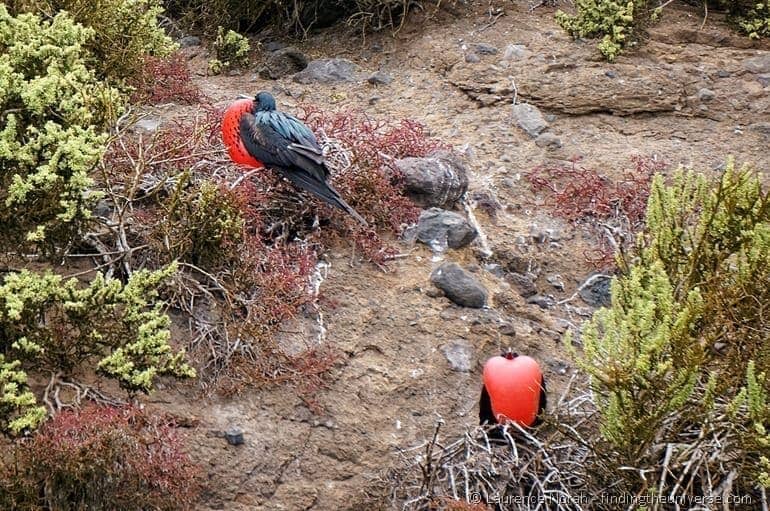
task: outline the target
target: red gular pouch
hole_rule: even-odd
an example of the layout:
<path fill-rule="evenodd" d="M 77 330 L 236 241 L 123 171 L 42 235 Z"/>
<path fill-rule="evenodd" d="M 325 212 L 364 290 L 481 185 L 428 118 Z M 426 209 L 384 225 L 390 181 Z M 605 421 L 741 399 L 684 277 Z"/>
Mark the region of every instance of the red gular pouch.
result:
<path fill-rule="evenodd" d="M 545 381 L 539 365 L 533 358 L 509 352 L 503 355 L 492 357 L 485 363 L 483 371 L 483 386 L 480 404 L 480 424 L 503 424 L 510 421 L 529 428 L 538 422 L 538 416 L 546 407 Z"/>
<path fill-rule="evenodd" d="M 222 138 L 232 162 L 253 168 L 263 168 L 264 164 L 252 156 L 245 147 L 241 138 L 240 125 L 241 117 L 246 113 L 252 113 L 254 108 L 254 103 L 252 99 L 239 99 L 230 105 L 225 112 L 222 123 Z"/>

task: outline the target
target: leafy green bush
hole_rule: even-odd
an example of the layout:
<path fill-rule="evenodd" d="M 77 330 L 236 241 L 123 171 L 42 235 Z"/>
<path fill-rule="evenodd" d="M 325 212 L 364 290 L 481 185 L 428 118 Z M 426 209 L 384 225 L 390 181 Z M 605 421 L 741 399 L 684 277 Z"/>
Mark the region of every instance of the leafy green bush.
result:
<path fill-rule="evenodd" d="M 160 271 L 152 272 L 142 270 L 134 273 L 124 286 L 119 280 L 105 278 L 99 273 L 87 287 L 81 288 L 76 278 L 65 280 L 52 273 L 38 274 L 25 270 L 7 275 L 0 289 L 0 348 L 8 355 L 30 363 L 36 370 L 70 372 L 89 359 L 103 357 L 96 365 L 98 371 L 118 381 L 121 386 L 132 391 L 151 391 L 155 376 L 166 375 L 191 378 L 195 373 L 184 361 L 184 352 L 173 353 L 170 345 L 169 317 L 162 312 L 162 303 L 151 304 L 158 294 L 158 285 L 177 269 L 172 265 Z"/>
<path fill-rule="evenodd" d="M 249 62 L 249 55 L 250 47 L 248 39 L 233 30 L 226 30 L 221 25 L 218 29 L 216 38 L 213 45 L 216 58 L 209 61 L 209 71 L 213 74 L 219 74 L 231 69 L 245 67 Z"/>
<path fill-rule="evenodd" d="M 753 39 L 770 36 L 770 0 L 720 0 L 719 5 L 727 10 L 731 18 L 736 24 L 741 32 L 746 34 Z"/>
<path fill-rule="evenodd" d="M 91 36 L 82 43 L 91 56 L 87 64 L 96 70 L 98 77 L 116 84 L 141 72 L 143 67 L 144 59 L 146 55 L 163 56 L 170 55 L 177 47 L 158 25 L 158 16 L 164 12 L 158 0 L 11 0 L 6 3 L 11 14 L 32 13 L 55 13 L 66 11 L 75 22 L 89 28 Z"/>
<path fill-rule="evenodd" d="M 27 376 L 25 372 L 19 369 L 21 362 L 17 360 L 7 361 L 0 352 L 0 431 L 6 431 L 16 435 L 25 430 L 35 429 L 44 419 L 46 414 L 45 408 L 37 406 L 35 396 L 27 387 Z"/>
<path fill-rule="evenodd" d="M 178 182 L 174 192 L 168 200 L 160 203 L 154 215 L 154 225 L 149 236 L 151 248 L 165 255 L 164 259 L 168 261 L 178 260 L 188 262 L 208 269 L 213 268 L 234 256 L 233 249 L 244 239 L 244 220 L 239 209 L 239 203 L 235 193 L 210 181 L 204 181 L 190 185 L 189 181 L 190 173 L 184 173 Z"/>
<path fill-rule="evenodd" d="M 582 332 L 584 352 L 578 363 L 589 375 L 601 418 L 601 434 L 611 447 L 616 464 L 655 469 L 646 474 L 648 484 L 654 471 L 663 479 L 650 483 L 650 488 L 667 489 L 666 476 L 676 481 L 675 460 L 681 461 L 681 476 L 704 492 L 712 482 L 709 473 L 718 472 L 727 458 L 734 473 L 731 490 L 751 491 L 756 483 L 769 480 L 770 436 L 766 428 L 770 422 L 770 325 L 765 318 L 770 302 L 770 194 L 762 190 L 760 176 L 746 167 L 737 171 L 731 160 L 720 179 L 712 183 L 694 171 L 678 171 L 668 186 L 660 175 L 654 178 L 644 232 L 638 239 L 635 260 L 624 262 L 625 272 L 612 283 L 612 307 L 598 311 Z M 666 471 L 657 471 L 664 453 L 672 463 Z M 689 441 L 707 444 L 694 451 Z"/>
<path fill-rule="evenodd" d="M 60 510 L 182 511 L 194 508 L 200 489 L 200 471 L 190 460 L 174 427 L 167 419 L 149 414 L 133 407 L 104 407 L 91 405 L 79 410 L 64 410 L 49 421 L 32 437 L 16 443 L 10 450 L 8 458 L 0 461 L 0 508 L 19 511 Z"/>
<path fill-rule="evenodd" d="M 69 241 L 78 230 L 90 217 L 90 208 L 98 196 L 87 192 L 92 183 L 89 174 L 101 155 L 106 136 L 99 131 L 122 108 L 118 91 L 101 83 L 86 63 L 90 57 L 84 46 L 93 35 L 93 31 L 76 24 L 65 14 L 59 14 L 50 21 L 43 21 L 33 14 L 23 14 L 13 18 L 0 3 L 0 131 L 0 251 L 6 251 L 26 245 Z"/>
<path fill-rule="evenodd" d="M 656 11 L 648 12 L 646 0 L 628 0 L 627 2 L 611 0 L 577 0 L 575 6 L 578 12 L 573 17 L 560 10 L 556 13 L 557 22 L 574 37 L 587 38 L 603 37 L 598 47 L 600 51 L 610 62 L 614 60 L 631 41 L 640 24 L 640 20 L 649 20 Z"/>
<path fill-rule="evenodd" d="M 646 0 L 575 0 L 576 15 L 571 15 L 559 10 L 556 14 L 556 21 L 571 35 L 576 38 L 602 38 L 597 48 L 610 61 L 614 61 L 624 48 L 634 43 L 646 26 L 660 17 L 663 7 L 654 7 Z M 705 0 L 718 8 L 726 9 L 739 30 L 754 39 L 770 35 L 770 0 Z"/>

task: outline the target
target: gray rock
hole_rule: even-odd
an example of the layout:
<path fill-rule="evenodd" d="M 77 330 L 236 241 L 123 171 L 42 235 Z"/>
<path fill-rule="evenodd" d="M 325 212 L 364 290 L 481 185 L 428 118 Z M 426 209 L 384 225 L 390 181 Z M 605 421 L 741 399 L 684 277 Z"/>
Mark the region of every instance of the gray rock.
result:
<path fill-rule="evenodd" d="M 114 203 L 110 200 L 104 199 L 100 199 L 93 209 L 93 214 L 98 217 L 106 218 L 110 218 L 114 209 Z"/>
<path fill-rule="evenodd" d="M 611 305 L 611 279 L 607 276 L 596 274 L 588 278 L 579 288 L 578 292 L 581 298 L 589 305 L 596 307 L 608 306 Z"/>
<path fill-rule="evenodd" d="M 559 150 L 562 146 L 562 141 L 555 135 L 551 133 L 541 133 L 535 140 L 536 145 L 549 151 Z"/>
<path fill-rule="evenodd" d="M 505 279 L 522 297 L 527 298 L 536 295 L 538 291 L 533 279 L 526 275 L 514 272 L 505 276 Z"/>
<path fill-rule="evenodd" d="M 421 212 L 416 231 L 416 238 L 438 252 L 448 248 L 457 249 L 468 245 L 478 235 L 475 229 L 462 215 L 438 208 L 433 208 Z"/>
<path fill-rule="evenodd" d="M 513 105 L 513 112 L 514 120 L 518 126 L 527 133 L 530 137 L 535 138 L 544 130 L 549 126 L 536 106 L 526 103 Z"/>
<path fill-rule="evenodd" d="M 321 83 L 356 82 L 359 78 L 359 67 L 349 60 L 340 58 L 335 58 L 331 59 L 320 59 L 311 61 L 305 69 L 295 74 L 293 78 L 294 81 L 302 84 Z"/>
<path fill-rule="evenodd" d="M 770 122 L 757 122 L 752 124 L 748 126 L 748 129 L 761 133 L 765 135 L 770 135 Z"/>
<path fill-rule="evenodd" d="M 276 41 L 271 41 L 264 44 L 263 47 L 266 51 L 270 52 L 274 52 L 278 50 L 280 50 L 286 47 L 284 43 Z"/>
<path fill-rule="evenodd" d="M 395 162 L 396 167 L 403 173 L 406 194 L 419 205 L 426 208 L 431 207 L 449 207 L 462 197 L 468 187 L 467 171 L 459 156 L 450 152 L 442 151 L 423 158 L 405 158 Z"/>
<path fill-rule="evenodd" d="M 758 75 L 757 79 L 764 89 L 765 88 L 769 86 L 770 86 L 770 74 L 760 74 L 762 75 Z"/>
<path fill-rule="evenodd" d="M 555 301 L 553 297 L 549 296 L 539 295 L 539 294 L 528 298 L 526 303 L 538 305 L 540 308 L 545 309 L 551 308 L 555 305 Z"/>
<path fill-rule="evenodd" d="M 550 241 L 557 242 L 562 240 L 562 235 L 559 229 L 551 228 L 543 228 L 533 223 L 530 227 L 530 235 L 532 240 L 538 244 L 542 244 Z"/>
<path fill-rule="evenodd" d="M 716 95 L 712 90 L 706 88 L 702 88 L 697 91 L 696 96 L 699 101 L 704 102 L 708 102 L 714 99 Z"/>
<path fill-rule="evenodd" d="M 719 70 L 716 75 L 720 78 L 726 78 L 731 76 L 731 74 L 727 71 L 723 70 Z"/>
<path fill-rule="evenodd" d="M 493 191 L 486 189 L 481 190 L 477 190 L 470 195 L 476 208 L 480 209 L 486 213 L 491 217 L 495 217 L 498 211 L 502 209 L 503 205 L 498 201 Z"/>
<path fill-rule="evenodd" d="M 503 56 L 503 60 L 509 61 L 521 59 L 525 57 L 527 53 L 526 46 L 518 44 L 510 44 L 506 46 Z"/>
<path fill-rule="evenodd" d="M 484 266 L 484 270 L 495 276 L 499 278 L 503 278 L 505 273 L 501 265 L 496 263 L 485 263 Z"/>
<path fill-rule="evenodd" d="M 470 52 L 472 53 L 467 53 L 465 56 L 465 62 L 470 63 L 476 63 L 480 62 L 480 58 L 477 54 Z"/>
<path fill-rule="evenodd" d="M 570 368 L 570 365 L 566 362 L 561 360 L 555 359 L 551 359 L 547 361 L 548 367 L 555 373 L 561 375 L 566 375 Z"/>
<path fill-rule="evenodd" d="M 557 290 L 562 291 L 564 290 L 565 286 L 562 279 L 560 275 L 546 275 L 546 281 Z"/>
<path fill-rule="evenodd" d="M 449 299 L 460 306 L 475 308 L 483 308 L 487 301 L 488 293 L 485 287 L 470 273 L 461 268 L 457 263 L 451 262 L 446 262 L 437 268 L 431 275 L 431 282 L 437 287 L 442 290 Z"/>
<path fill-rule="evenodd" d="M 240 427 L 236 426 L 230 426 L 224 433 L 224 437 L 230 445 L 240 445 L 244 443 L 244 432 Z"/>
<path fill-rule="evenodd" d="M 162 123 L 162 119 L 159 117 L 148 116 L 141 119 L 136 122 L 133 127 L 133 131 L 138 133 L 151 134 L 156 132 L 159 128 Z"/>
<path fill-rule="evenodd" d="M 770 53 L 746 59 L 743 61 L 743 65 L 744 69 L 752 73 L 760 74 L 761 73 L 770 73 Z"/>
<path fill-rule="evenodd" d="M 481 55 L 496 55 L 499 51 L 497 47 L 484 43 L 478 43 L 473 45 L 476 54 Z"/>
<path fill-rule="evenodd" d="M 607 78 L 613 79 L 617 78 L 617 74 L 615 71 L 609 70 L 604 73 Z"/>
<path fill-rule="evenodd" d="M 183 48 L 196 46 L 200 46 L 201 42 L 200 38 L 196 36 L 192 36 L 188 35 L 181 38 L 178 42 L 180 47 Z"/>
<path fill-rule="evenodd" d="M 269 54 L 263 64 L 258 70 L 260 78 L 275 80 L 302 71 L 308 67 L 308 59 L 302 52 L 293 47 L 286 47 L 275 51 Z"/>
<path fill-rule="evenodd" d="M 460 372 L 470 372 L 472 368 L 474 352 L 473 348 L 467 341 L 459 340 L 442 345 L 440 349 L 450 364 L 452 370 Z"/>
<path fill-rule="evenodd" d="M 515 326 L 509 323 L 504 323 L 499 326 L 498 331 L 501 335 L 503 335 L 511 337 L 515 337 L 516 335 L 516 331 Z"/>
<path fill-rule="evenodd" d="M 524 274 L 531 273 L 538 273 L 537 266 L 533 260 L 528 256 L 516 250 L 498 244 L 493 250 L 496 256 L 497 262 L 508 272 Z"/>
<path fill-rule="evenodd" d="M 393 80 L 392 76 L 385 72 L 381 71 L 376 71 L 370 75 L 367 79 L 368 83 L 375 85 L 389 85 Z"/>

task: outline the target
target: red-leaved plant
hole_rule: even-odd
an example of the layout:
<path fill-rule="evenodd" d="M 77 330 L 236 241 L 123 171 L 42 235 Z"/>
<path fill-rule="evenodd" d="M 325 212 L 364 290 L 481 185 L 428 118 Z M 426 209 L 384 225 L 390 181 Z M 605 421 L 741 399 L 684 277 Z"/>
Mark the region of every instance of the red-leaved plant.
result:
<path fill-rule="evenodd" d="M 82 409 L 63 411 L 51 419 L 33 436 L 14 446 L 11 458 L 0 465 L 0 507 L 19 511 L 48 509 L 57 510 L 81 510 L 92 509 L 138 511 L 151 509 L 172 511 L 192 509 L 199 495 L 200 472 L 185 452 L 172 422 L 130 406 L 122 407 L 89 405 Z"/>
<path fill-rule="evenodd" d="M 582 166 L 577 158 L 571 165 L 539 166 L 524 175 L 534 192 L 545 194 L 546 205 L 556 216 L 577 224 L 583 224 L 596 231 L 598 240 L 597 247 L 593 252 L 584 254 L 587 261 L 602 269 L 613 267 L 616 250 L 633 242 L 633 234 L 639 232 L 643 226 L 653 175 L 666 167 L 665 163 L 656 159 L 637 156 L 631 158 L 634 168 L 623 172 L 621 178 L 615 180 L 601 174 L 595 169 Z"/>
<path fill-rule="evenodd" d="M 200 103 L 202 99 L 201 92 L 191 79 L 190 74 L 183 55 L 177 52 L 167 57 L 158 57 L 150 55 L 145 56 L 143 68 L 131 78 L 128 85 L 134 89 L 130 98 L 132 104 L 149 104 L 153 105 L 172 102 L 182 104 L 192 105 Z"/>

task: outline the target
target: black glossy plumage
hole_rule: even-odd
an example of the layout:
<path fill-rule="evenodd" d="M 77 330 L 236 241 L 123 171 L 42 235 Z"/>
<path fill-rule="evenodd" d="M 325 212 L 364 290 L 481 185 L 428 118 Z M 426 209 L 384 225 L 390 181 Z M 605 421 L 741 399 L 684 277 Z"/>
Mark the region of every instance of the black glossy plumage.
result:
<path fill-rule="evenodd" d="M 240 133 L 246 150 L 256 159 L 262 162 L 268 167 L 273 168 L 299 188 L 308 191 L 330 204 L 348 213 L 366 226 L 366 221 L 350 206 L 328 182 L 329 172 L 322 150 L 313 132 L 303 123 L 291 115 L 275 110 L 275 100 L 269 93 L 263 92 L 256 95 L 254 112 L 244 114 L 240 121 Z"/>

